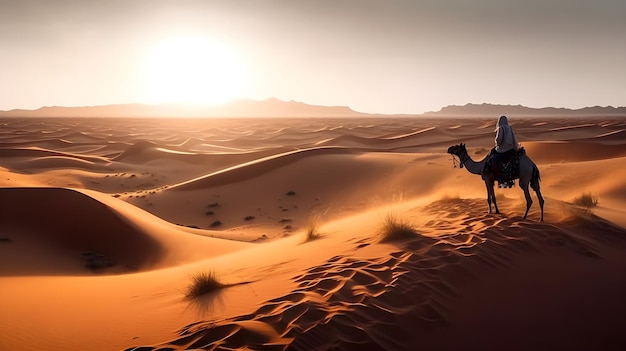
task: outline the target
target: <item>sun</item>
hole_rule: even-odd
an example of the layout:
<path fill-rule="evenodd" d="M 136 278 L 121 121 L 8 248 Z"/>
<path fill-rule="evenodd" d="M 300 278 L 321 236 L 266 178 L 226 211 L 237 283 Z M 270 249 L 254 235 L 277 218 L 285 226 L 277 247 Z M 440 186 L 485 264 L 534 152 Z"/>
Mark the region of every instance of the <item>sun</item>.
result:
<path fill-rule="evenodd" d="M 143 66 L 143 100 L 148 103 L 171 103 L 213 105 L 222 103 L 242 97 L 245 80 L 245 67 L 239 55 L 231 48 L 225 44 L 220 42 L 201 37 L 177 37 L 163 40 L 150 50 Z"/>

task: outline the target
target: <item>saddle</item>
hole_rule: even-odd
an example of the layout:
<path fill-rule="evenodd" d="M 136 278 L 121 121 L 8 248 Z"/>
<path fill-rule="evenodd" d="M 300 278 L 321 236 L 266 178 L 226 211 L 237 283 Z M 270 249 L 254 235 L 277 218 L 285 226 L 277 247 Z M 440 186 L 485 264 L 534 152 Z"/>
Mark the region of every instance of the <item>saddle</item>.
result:
<path fill-rule="evenodd" d="M 519 179 L 519 161 L 521 156 L 525 154 L 525 149 L 521 147 L 517 150 L 511 150 L 499 155 L 493 155 L 496 153 L 495 148 L 491 150 L 485 168 L 485 172 L 492 172 L 494 179 L 498 181 L 498 188 L 512 188 L 515 184 L 515 179 Z"/>

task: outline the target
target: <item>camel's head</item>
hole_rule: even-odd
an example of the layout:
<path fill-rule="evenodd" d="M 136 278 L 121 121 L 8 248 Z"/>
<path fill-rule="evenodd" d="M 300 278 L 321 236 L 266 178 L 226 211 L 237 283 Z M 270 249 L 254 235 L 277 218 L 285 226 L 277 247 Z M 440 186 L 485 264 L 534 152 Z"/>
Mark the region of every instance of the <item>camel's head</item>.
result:
<path fill-rule="evenodd" d="M 461 144 L 450 146 L 447 151 L 449 153 L 457 156 L 460 158 L 461 155 L 465 153 L 467 153 L 466 147 L 464 143 L 461 143 Z"/>

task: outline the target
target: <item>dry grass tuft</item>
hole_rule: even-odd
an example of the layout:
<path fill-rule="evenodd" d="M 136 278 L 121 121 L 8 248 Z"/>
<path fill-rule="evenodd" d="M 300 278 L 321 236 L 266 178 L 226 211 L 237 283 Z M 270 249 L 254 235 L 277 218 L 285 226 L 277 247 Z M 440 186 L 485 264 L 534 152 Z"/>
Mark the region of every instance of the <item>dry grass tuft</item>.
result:
<path fill-rule="evenodd" d="M 591 195 L 591 193 L 583 193 L 581 196 L 577 197 L 573 200 L 573 204 L 584 207 L 589 208 L 597 206 L 598 202 L 598 198 Z"/>
<path fill-rule="evenodd" d="M 305 241 L 306 242 L 312 241 L 319 238 L 320 237 L 320 233 L 319 233 L 317 224 L 315 223 L 311 223 L 313 224 L 310 224 L 306 232 Z"/>
<path fill-rule="evenodd" d="M 410 223 L 405 220 L 399 218 L 395 215 L 390 213 L 384 219 L 381 227 L 379 231 L 381 237 L 380 242 L 388 242 L 392 241 L 405 239 L 412 238 L 416 237 L 417 233 L 414 227 Z"/>
<path fill-rule="evenodd" d="M 202 272 L 193 274 L 191 277 L 191 283 L 187 289 L 186 293 L 186 297 L 191 299 L 199 297 L 206 294 L 222 288 L 226 286 L 218 280 L 216 275 L 214 271 L 207 272 L 203 271 Z"/>
<path fill-rule="evenodd" d="M 319 216 L 317 215 L 312 215 L 309 220 L 308 228 L 307 229 L 305 233 L 304 243 L 312 241 L 320 238 L 321 236 L 319 229 Z"/>

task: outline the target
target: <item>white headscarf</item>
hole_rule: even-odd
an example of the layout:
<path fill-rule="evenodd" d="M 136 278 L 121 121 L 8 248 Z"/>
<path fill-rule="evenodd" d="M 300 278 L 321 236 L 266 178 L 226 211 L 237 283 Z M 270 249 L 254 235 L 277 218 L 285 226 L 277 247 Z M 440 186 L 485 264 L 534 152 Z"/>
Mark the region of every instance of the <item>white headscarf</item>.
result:
<path fill-rule="evenodd" d="M 504 152 L 513 149 L 517 149 L 519 146 L 514 133 L 508 122 L 507 116 L 502 115 L 498 120 L 495 131 L 496 133 L 495 143 L 497 152 Z M 498 145 L 498 139 L 502 142 Z"/>
<path fill-rule="evenodd" d="M 496 125 L 496 127 L 494 131 L 496 131 L 498 130 L 500 126 L 509 126 L 508 120 L 506 116 L 505 115 L 501 115 L 503 116 L 500 116 Z"/>

